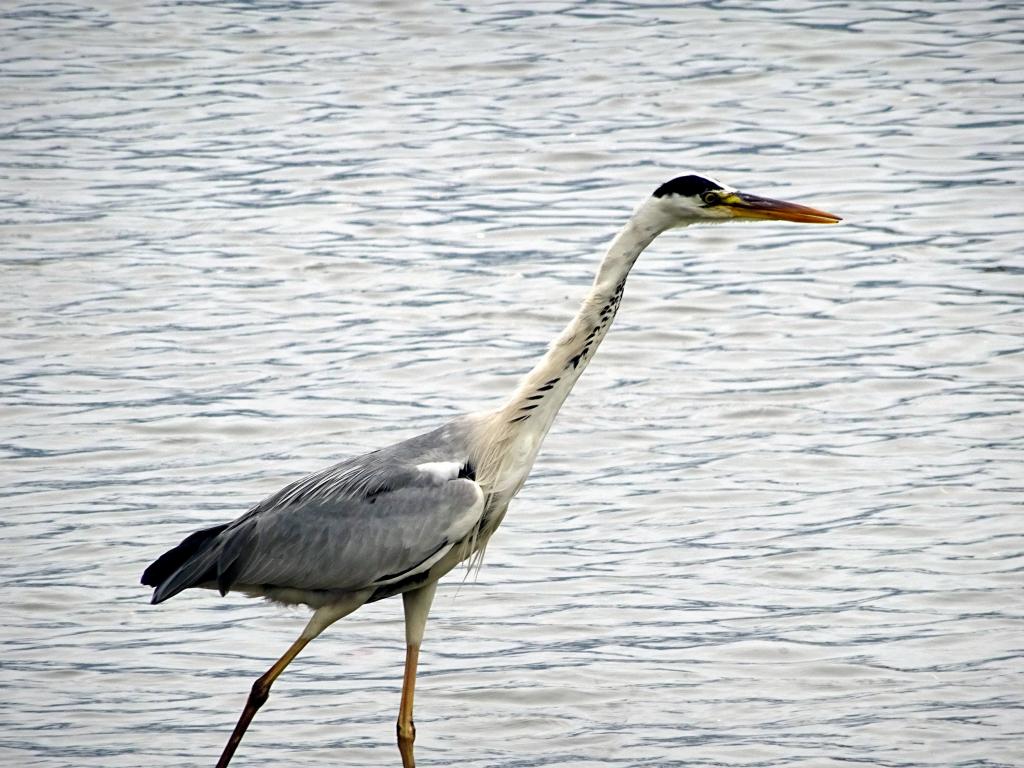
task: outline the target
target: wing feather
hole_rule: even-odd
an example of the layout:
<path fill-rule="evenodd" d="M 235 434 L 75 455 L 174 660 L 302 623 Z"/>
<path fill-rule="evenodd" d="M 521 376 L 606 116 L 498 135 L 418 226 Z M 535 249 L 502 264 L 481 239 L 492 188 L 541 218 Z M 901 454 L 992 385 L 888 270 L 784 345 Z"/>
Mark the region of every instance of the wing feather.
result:
<path fill-rule="evenodd" d="M 160 602 L 192 586 L 215 586 L 223 593 L 233 588 L 314 590 L 349 591 L 393 584 L 428 570 L 480 524 L 485 498 L 469 459 L 468 438 L 471 423 L 463 417 L 430 432 L 332 466 L 291 483 L 231 523 L 194 534 L 149 567 L 142 581 L 156 587 L 153 602 Z"/>
<path fill-rule="evenodd" d="M 276 586 L 316 590 L 354 590 L 396 581 L 429 568 L 472 531 L 483 511 L 483 492 L 475 482 L 460 478 L 439 484 L 414 484 L 404 475 L 401 485 L 358 498 L 315 496 L 296 504 L 262 510 L 253 518 L 251 538 L 240 557 L 234 583 L 239 585 Z M 234 532 L 229 531 L 224 553 L 228 553 Z"/>

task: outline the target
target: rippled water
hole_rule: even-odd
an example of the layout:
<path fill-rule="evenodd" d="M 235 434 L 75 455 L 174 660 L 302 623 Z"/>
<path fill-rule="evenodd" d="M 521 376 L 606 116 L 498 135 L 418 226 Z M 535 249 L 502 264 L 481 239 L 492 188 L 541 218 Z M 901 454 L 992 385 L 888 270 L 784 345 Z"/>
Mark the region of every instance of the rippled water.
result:
<path fill-rule="evenodd" d="M 502 398 L 571 314 L 604 245 L 641 196 L 680 171 L 699 170 L 754 192 L 804 201 L 846 217 L 841 227 L 751 226 L 668 233 L 639 261 L 615 329 L 564 409 L 529 482 L 494 540 L 476 584 L 453 574 L 438 593 L 423 652 L 417 702 L 421 766 L 1024 766 L 1021 480 L 1021 352 L 1024 12 L 1018 4 L 967 2 L 792 3 L 619 3 L 290 3 L 7 3 L 0 14 L 0 236 L 3 289 L 0 434 L 3 488 L 0 761 L 15 766 L 212 765 L 255 677 L 295 638 L 305 614 L 196 591 L 155 609 L 137 579 L 146 562 L 195 527 L 227 520 L 295 476 Z M 240 749 L 236 765 L 397 765 L 393 738 L 404 642 L 398 601 L 368 606 L 321 636 L 282 678 Z"/>

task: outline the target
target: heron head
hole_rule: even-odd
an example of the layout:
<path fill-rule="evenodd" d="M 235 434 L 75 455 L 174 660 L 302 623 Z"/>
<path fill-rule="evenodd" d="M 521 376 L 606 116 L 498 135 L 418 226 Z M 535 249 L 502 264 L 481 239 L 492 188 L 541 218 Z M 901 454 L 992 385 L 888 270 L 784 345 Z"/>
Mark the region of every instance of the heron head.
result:
<path fill-rule="evenodd" d="M 807 223 L 834 224 L 841 220 L 838 216 L 812 208 L 788 202 L 761 197 L 743 192 L 712 179 L 696 175 L 687 175 L 674 178 L 657 188 L 648 202 L 669 224 L 669 228 L 699 223 L 717 223 L 734 220 L 780 220 Z"/>

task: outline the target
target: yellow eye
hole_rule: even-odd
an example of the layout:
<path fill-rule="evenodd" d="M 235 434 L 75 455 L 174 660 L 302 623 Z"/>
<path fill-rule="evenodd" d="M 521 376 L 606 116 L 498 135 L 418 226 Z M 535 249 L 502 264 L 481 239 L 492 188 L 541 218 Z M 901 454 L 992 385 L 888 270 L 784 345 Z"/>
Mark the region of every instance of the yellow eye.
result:
<path fill-rule="evenodd" d="M 714 206 L 719 204 L 722 198 L 717 192 L 707 192 L 701 195 L 702 200 L 706 206 Z"/>

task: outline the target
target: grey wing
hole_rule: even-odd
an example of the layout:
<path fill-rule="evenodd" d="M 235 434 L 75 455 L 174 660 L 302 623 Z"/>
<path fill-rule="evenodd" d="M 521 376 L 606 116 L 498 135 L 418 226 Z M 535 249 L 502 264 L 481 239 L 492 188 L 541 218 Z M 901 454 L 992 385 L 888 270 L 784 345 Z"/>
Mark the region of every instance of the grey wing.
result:
<path fill-rule="evenodd" d="M 484 510 L 484 494 L 475 480 L 459 476 L 459 462 L 433 462 L 428 464 L 377 469 L 368 484 L 357 472 L 334 482 L 330 476 L 308 478 L 281 498 L 271 497 L 268 507 L 258 508 L 220 535 L 225 539 L 218 565 L 218 582 L 222 590 L 230 584 L 283 587 L 312 590 L 348 591 L 385 585 L 427 570 L 474 530 Z"/>
<path fill-rule="evenodd" d="M 438 429 L 333 466 L 292 483 L 261 502 L 233 522 L 198 531 L 161 556 L 145 570 L 141 582 L 155 587 L 153 603 L 159 603 L 192 586 L 217 586 L 222 594 L 233 588 L 254 587 L 257 593 L 271 587 L 280 589 L 350 591 L 387 585 L 426 571 L 473 531 L 483 515 L 484 498 L 466 447 L 472 422 L 459 418 Z"/>

